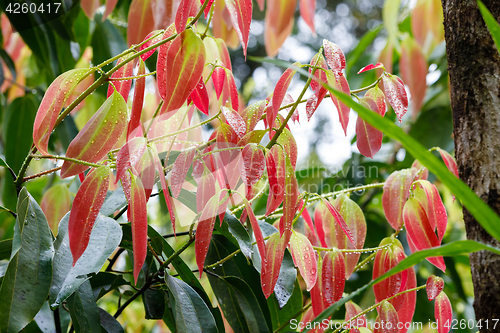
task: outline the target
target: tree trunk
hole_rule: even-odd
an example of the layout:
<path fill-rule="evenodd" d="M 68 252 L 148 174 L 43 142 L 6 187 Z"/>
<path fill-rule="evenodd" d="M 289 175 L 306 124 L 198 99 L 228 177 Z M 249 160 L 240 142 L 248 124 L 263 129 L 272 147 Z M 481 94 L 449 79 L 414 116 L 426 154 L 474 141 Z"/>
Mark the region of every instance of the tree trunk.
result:
<path fill-rule="evenodd" d="M 450 80 L 451 104 L 453 112 L 455 152 L 460 178 L 485 202 L 500 215 L 500 57 L 478 8 L 475 0 L 442 0 L 443 5 L 445 34 Z M 484 251 L 470 254 L 470 260 L 475 297 L 474 306 L 477 320 L 484 324 L 480 332 L 499 332 L 500 322 L 494 330 L 491 319 L 500 319 L 500 256 Z M 477 222 L 468 211 L 464 208 L 464 219 L 468 239 L 500 247 L 500 243 L 489 235 Z M 500 7 L 497 0 L 482 0 L 496 19 L 500 19 Z M 485 326 L 488 319 L 489 327 Z"/>

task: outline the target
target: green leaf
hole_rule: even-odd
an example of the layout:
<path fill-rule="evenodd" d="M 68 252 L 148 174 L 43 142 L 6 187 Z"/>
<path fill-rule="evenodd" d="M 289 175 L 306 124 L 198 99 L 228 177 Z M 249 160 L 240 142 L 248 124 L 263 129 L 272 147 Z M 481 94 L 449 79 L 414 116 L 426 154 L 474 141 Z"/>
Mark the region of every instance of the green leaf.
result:
<path fill-rule="evenodd" d="M 160 290 L 155 290 L 147 289 L 142 296 L 142 300 L 144 305 L 145 313 L 145 319 L 162 319 L 165 311 L 165 293 Z"/>
<path fill-rule="evenodd" d="M 0 291 L 0 326 L 2 332 L 18 332 L 32 320 L 41 308 L 48 294 L 52 277 L 52 261 L 54 254 L 54 248 L 52 242 L 52 234 L 41 208 L 24 187 L 19 194 L 17 209 L 18 214 L 15 226 L 12 252 L 8 267 Z"/>
<path fill-rule="evenodd" d="M 122 333 L 125 331 L 124 330 L 120 323 L 110 314 L 106 311 L 99 307 L 98 310 L 99 310 L 100 318 L 100 322 L 102 326 L 103 331 L 107 332 L 108 333 Z"/>
<path fill-rule="evenodd" d="M 12 79 L 15 81 L 17 76 L 16 74 L 16 70 L 15 65 L 8 53 L 3 49 L 0 49 L 0 56 L 8 68 L 12 75 Z"/>
<path fill-rule="evenodd" d="M 242 252 L 246 257 L 250 259 L 252 254 L 252 242 L 250 236 L 247 231 L 238 219 L 234 216 L 228 213 L 226 213 L 221 227 L 217 221 L 214 228 L 218 231 L 234 244 L 240 248 Z"/>
<path fill-rule="evenodd" d="M 500 52 L 500 26 L 491 13 L 483 3 L 482 1 L 478 0 L 478 5 L 482 15 L 491 34 L 496 46 L 498 51 Z"/>
<path fill-rule="evenodd" d="M 106 294 L 111 291 L 118 288 L 120 286 L 126 285 L 130 285 L 130 282 L 126 281 L 121 274 L 116 274 L 109 272 L 99 272 L 98 274 L 89 279 L 92 286 L 94 293 L 94 299 L 98 300 Z"/>
<path fill-rule="evenodd" d="M 122 237 L 122 232 L 120 226 L 115 220 L 101 215 L 98 218 L 91 233 L 88 246 L 83 254 L 81 259 L 72 267 L 73 260 L 69 246 L 68 223 L 70 212 L 64 216 L 59 225 L 58 234 L 54 246 L 56 251 L 53 268 L 54 276 L 50 290 L 50 305 L 52 309 L 56 308 L 59 304 L 67 298 L 85 281 L 89 279 L 89 274 L 99 272 L 109 256 L 112 254 L 119 244 Z"/>
<path fill-rule="evenodd" d="M 179 279 L 174 278 L 167 274 L 165 278 L 169 291 L 169 296 L 175 303 L 175 309 L 174 313 L 177 330 L 180 333 L 203 332 L 219 333 L 214 317 L 203 300 L 189 285 Z"/>
<path fill-rule="evenodd" d="M 254 294 L 246 282 L 237 277 L 230 276 L 223 279 L 231 288 L 235 295 L 240 308 L 245 318 L 246 324 L 250 332 L 270 332 L 265 319 L 261 308 Z"/>
<path fill-rule="evenodd" d="M 75 293 L 68 298 L 67 303 L 75 331 L 83 333 L 101 333 L 100 313 L 94 298 L 91 286 L 89 281 L 84 281 L 78 288 Z"/>
<path fill-rule="evenodd" d="M 0 260 L 3 260 L 8 259 L 11 257 L 12 245 L 12 239 L 8 239 L 0 241 Z"/>
<path fill-rule="evenodd" d="M 294 289 L 291 297 L 283 308 L 279 309 L 279 303 L 275 297 L 271 297 L 266 300 L 268 304 L 273 326 L 273 331 L 280 327 L 286 323 L 289 325 L 282 328 L 283 332 L 292 331 L 292 328 L 289 326 L 291 318 L 301 310 L 303 306 L 302 291 L 297 280 L 294 285 Z M 300 318 L 295 318 L 299 321 L 300 321 Z"/>
<path fill-rule="evenodd" d="M 297 276 L 297 271 L 294 264 L 293 259 L 289 251 L 285 251 L 278 279 L 274 289 L 274 294 L 278 302 L 280 308 L 283 308 L 287 303 L 292 295 L 294 288 L 294 284 L 296 280 Z"/>
<path fill-rule="evenodd" d="M 127 200 L 123 191 L 123 189 L 120 185 L 116 190 L 112 192 L 108 192 L 108 194 L 101 208 L 100 213 L 102 215 L 111 217 L 116 211 L 122 208 L 127 205 Z"/>
<path fill-rule="evenodd" d="M 386 0 L 384 3 L 382 15 L 384 23 L 386 29 L 390 39 L 395 39 L 399 31 L 398 26 L 398 14 L 400 6 L 400 0 Z"/>

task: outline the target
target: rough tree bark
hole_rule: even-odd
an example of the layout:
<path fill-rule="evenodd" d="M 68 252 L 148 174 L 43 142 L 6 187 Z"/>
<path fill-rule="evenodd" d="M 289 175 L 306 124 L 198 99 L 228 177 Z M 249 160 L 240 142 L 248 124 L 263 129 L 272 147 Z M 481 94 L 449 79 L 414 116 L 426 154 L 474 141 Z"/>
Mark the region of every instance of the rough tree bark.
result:
<path fill-rule="evenodd" d="M 443 6 L 446 45 L 450 78 L 451 104 L 453 112 L 455 152 L 461 179 L 470 186 L 479 197 L 500 214 L 500 57 L 476 4 L 476 0 L 442 0 Z M 489 252 L 481 251 L 470 255 L 470 261 L 475 294 L 474 307 L 477 320 L 482 319 L 483 326 L 485 320 L 500 319 L 500 257 Z M 464 209 L 464 219 L 468 239 L 499 246 L 499 242 L 492 238 L 477 222 L 468 211 Z M 496 19 L 500 20 L 500 7 L 497 0 L 482 0 Z M 480 332 L 498 332 L 499 328 L 494 329 L 490 324 L 489 328 L 483 327 Z"/>

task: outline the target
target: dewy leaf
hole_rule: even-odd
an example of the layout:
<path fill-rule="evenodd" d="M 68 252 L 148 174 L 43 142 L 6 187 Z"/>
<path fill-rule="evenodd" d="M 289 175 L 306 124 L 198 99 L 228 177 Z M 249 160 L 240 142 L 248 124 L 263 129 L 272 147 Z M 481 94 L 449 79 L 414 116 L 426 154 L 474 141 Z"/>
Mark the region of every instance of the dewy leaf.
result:
<path fill-rule="evenodd" d="M 446 294 L 442 291 L 435 299 L 435 318 L 438 323 L 438 333 L 448 333 L 450 329 L 452 322 L 453 317 L 452 308 L 450 301 Z"/>
<path fill-rule="evenodd" d="M 447 226 L 447 214 L 443 203 L 436 187 L 426 180 L 419 180 L 413 183 L 414 189 L 413 194 L 422 205 L 427 215 L 432 229 L 437 230 L 439 242 L 440 244 L 442 240 Z"/>
<path fill-rule="evenodd" d="M 447 152 L 444 150 L 440 148 L 437 148 L 437 149 L 441 156 L 447 168 L 458 178 L 459 178 L 458 169 L 455 159 Z"/>
<path fill-rule="evenodd" d="M 280 222 L 280 235 L 285 234 L 284 240 L 285 246 L 287 245 L 291 235 L 292 225 L 293 220 L 295 216 L 296 211 L 296 207 L 298 196 L 298 185 L 296 177 L 294 168 L 291 163 L 289 158 L 285 154 L 285 179 L 284 186 L 283 209 L 283 215 L 282 217 L 283 227 Z"/>
<path fill-rule="evenodd" d="M 347 94 L 350 94 L 350 89 L 347 81 L 345 77 L 342 72 L 336 72 L 328 71 L 327 74 L 328 84 L 332 86 L 336 89 L 341 91 Z M 339 100 L 333 95 L 331 95 L 331 99 L 335 106 L 338 112 L 340 122 L 344 131 L 346 136 L 349 119 L 350 108 Z"/>
<path fill-rule="evenodd" d="M 247 47 L 252 16 L 252 0 L 224 0 L 230 15 L 231 22 L 237 33 L 241 43 L 245 57 L 246 58 L 247 51 Z"/>
<path fill-rule="evenodd" d="M 140 51 L 149 47 L 154 44 L 155 44 L 161 40 L 163 40 L 162 39 L 164 35 L 162 34 L 158 34 L 162 31 L 160 30 L 153 30 L 143 39 L 146 40 L 154 36 L 155 35 L 159 35 L 145 43 L 140 47 Z M 145 61 L 152 55 L 153 55 L 156 50 L 156 48 L 145 53 L 140 56 L 143 61 Z"/>
<path fill-rule="evenodd" d="M 96 303 L 90 282 L 86 281 L 80 285 L 80 286 L 72 296 L 67 299 L 67 304 L 74 328 L 76 332 L 80 332 L 97 333 L 101 332 L 101 326 L 99 309 Z"/>
<path fill-rule="evenodd" d="M 364 67 L 357 72 L 357 74 L 359 74 L 368 71 L 380 68 L 384 68 L 384 65 L 381 63 L 379 62 L 375 64 L 371 64 Z"/>
<path fill-rule="evenodd" d="M 180 0 L 176 14 L 175 19 L 175 25 L 177 32 L 181 32 L 184 31 L 188 20 L 189 16 L 193 16 L 196 15 L 197 7 L 196 0 Z M 191 14 L 194 12 L 194 15 Z"/>
<path fill-rule="evenodd" d="M 428 279 L 426 285 L 426 291 L 429 302 L 433 300 L 440 294 L 444 287 L 444 280 L 440 277 L 434 275 L 430 275 Z"/>
<path fill-rule="evenodd" d="M 60 112 L 76 86 L 80 82 L 85 78 L 89 71 L 89 69 L 85 69 L 74 69 L 62 74 L 52 82 L 46 91 L 36 115 L 33 130 L 33 141 L 38 150 L 43 154 L 48 154 L 48 141 Z"/>
<path fill-rule="evenodd" d="M 265 44 L 266 52 L 269 57 L 275 57 L 278 53 L 280 48 L 286 39 L 291 34 L 294 24 L 294 16 L 296 5 L 296 0 L 269 0 L 266 2 L 265 27 L 264 31 L 265 33 Z"/>
<path fill-rule="evenodd" d="M 68 226 L 69 236 L 69 242 L 73 259 L 73 266 L 77 262 L 87 247 L 91 233 L 99 211 L 103 204 L 108 189 L 109 181 L 109 176 L 112 170 L 107 166 L 102 166 L 93 170 L 87 176 L 76 194 L 70 214 Z"/>
<path fill-rule="evenodd" d="M 398 328 L 399 321 L 398 314 L 392 304 L 387 301 L 382 301 L 379 307 L 379 315 L 376 320 L 375 328 L 374 333 L 399 333 L 399 326 Z"/>
<path fill-rule="evenodd" d="M 247 130 L 245 121 L 243 119 L 238 112 L 230 108 L 223 106 L 221 106 L 221 110 L 227 122 L 235 132 L 240 139 L 246 134 Z"/>
<path fill-rule="evenodd" d="M 36 315 L 46 300 L 52 278 L 52 262 L 54 254 L 54 249 L 52 243 L 52 237 L 49 226 L 41 209 L 24 187 L 19 194 L 17 206 L 17 216 L 14 228 L 14 236 L 11 256 L 0 290 L 0 326 L 2 332 L 17 332 L 24 328 Z"/>
<path fill-rule="evenodd" d="M 175 310 L 174 314 L 176 324 L 177 332 L 182 333 L 200 332 L 213 333 L 218 333 L 218 331 L 214 317 L 203 300 L 194 289 L 184 282 L 167 274 L 166 273 L 165 279 L 171 300 L 171 307 Z"/>
<path fill-rule="evenodd" d="M 212 74 L 211 78 L 214 85 L 214 87 L 216 94 L 217 99 L 219 99 L 222 93 L 224 86 L 225 81 L 226 83 L 226 71 L 225 69 L 221 67 L 217 67 Z"/>
<path fill-rule="evenodd" d="M 189 169 L 193 161 L 196 152 L 195 149 L 189 149 L 181 151 L 173 165 L 171 173 L 171 184 L 172 194 L 176 199 L 180 193 L 185 179 Z"/>
<path fill-rule="evenodd" d="M 384 92 L 387 99 L 394 110 L 399 121 L 401 122 L 403 117 L 406 113 L 408 109 L 408 100 L 405 88 L 404 82 L 398 77 L 389 73 L 385 72 L 382 77 L 383 84 L 384 88 Z"/>
<path fill-rule="evenodd" d="M 203 77 L 201 77 L 199 83 L 197 84 L 195 89 L 191 92 L 190 97 L 196 107 L 207 116 L 209 115 L 209 98 L 207 90 L 203 80 Z"/>
<path fill-rule="evenodd" d="M 310 86 L 313 92 L 313 93 L 308 99 L 306 105 L 306 113 L 308 122 L 326 95 L 327 91 L 320 83 L 315 80 L 312 80 Z M 318 52 L 312 59 L 310 63 L 311 66 L 317 66 L 322 68 L 326 70 L 328 67 L 323 55 L 322 52 Z M 321 82 L 327 82 L 327 76 L 325 70 L 317 69 L 314 73 L 314 77 Z M 312 75 L 313 67 L 309 67 L 309 73 Z"/>
<path fill-rule="evenodd" d="M 267 104 L 266 100 L 262 100 L 249 105 L 247 108 L 245 108 L 241 114 L 242 118 L 246 121 L 248 131 L 254 131 L 255 127 L 260 120 L 266 108 Z"/>
<path fill-rule="evenodd" d="M 195 246 L 196 260 L 199 271 L 201 277 L 203 270 L 205 259 L 208 252 L 209 247 L 217 214 L 219 203 L 218 196 L 212 196 L 203 209 L 200 217 L 198 222 L 198 226 L 196 230 L 195 239 Z"/>
<path fill-rule="evenodd" d="M 156 182 L 155 176 L 156 174 L 155 156 L 155 152 L 152 147 L 147 147 L 145 152 L 140 160 L 136 164 L 134 167 L 137 172 L 142 183 L 145 191 L 146 201 L 148 201 L 151 195 L 154 186 Z"/>
<path fill-rule="evenodd" d="M 316 282 L 317 278 L 317 255 L 310 242 L 307 237 L 297 232 L 293 231 L 290 241 L 290 248 L 294 263 L 299 269 L 300 273 L 304 279 L 306 283 L 307 289 L 309 291 L 313 288 Z"/>
<path fill-rule="evenodd" d="M 405 169 L 393 172 L 387 179 L 383 188 L 382 203 L 387 221 L 396 230 L 400 229 L 403 225 L 403 207 L 410 194 L 410 189 L 417 170 L 413 168 L 409 169 Z"/>
<path fill-rule="evenodd" d="M 355 321 L 351 322 L 350 323 L 351 318 L 355 317 L 356 316 L 362 312 L 362 309 L 355 303 L 351 301 L 349 301 L 345 303 L 346 312 L 345 321 L 347 323 L 348 323 L 347 327 L 350 328 L 352 333 L 356 333 L 356 329 L 352 327 L 366 327 L 367 325 L 366 317 L 364 314 L 353 320 Z M 358 332 L 359 333 L 359 329 Z"/>
<path fill-rule="evenodd" d="M 127 106 L 122 96 L 116 90 L 104 103 L 78 134 L 71 142 L 67 150 L 66 155 L 68 157 L 93 163 L 95 163 L 103 159 L 119 140 L 127 125 Z M 76 175 L 88 169 L 88 166 L 66 161 L 64 161 L 61 171 L 61 178 L 65 178 Z"/>
<path fill-rule="evenodd" d="M 126 171 L 135 165 L 142 157 L 146 150 L 147 146 L 147 142 L 146 138 L 142 137 L 135 137 L 128 141 L 119 151 L 117 155 L 116 162 L 117 170 L 115 184 L 125 175 Z"/>
<path fill-rule="evenodd" d="M 155 161 L 156 169 L 158 172 L 160 177 L 160 181 L 165 200 L 170 217 L 171 222 L 174 234 L 175 234 L 175 226 L 178 219 L 174 203 L 170 193 L 167 179 L 166 179 L 164 170 L 160 160 L 156 151 L 153 147 L 154 152 L 153 153 Z"/>
<path fill-rule="evenodd" d="M 400 71 L 405 83 L 408 85 L 410 91 L 412 102 L 412 109 L 414 118 L 421 109 L 426 92 L 426 78 L 428 71 L 428 65 L 424 55 L 420 47 L 412 37 L 407 37 L 401 44 Z"/>
<path fill-rule="evenodd" d="M 336 74 L 340 73 L 345 67 L 345 57 L 342 51 L 339 46 L 325 39 L 323 41 L 323 45 L 327 63 L 331 70 Z"/>
<path fill-rule="evenodd" d="M 155 22 L 152 7 L 152 2 L 155 0 L 133 0 L 130 5 L 128 13 L 128 17 L 127 22 L 128 22 L 127 31 L 127 45 L 139 44 L 155 27 Z"/>
<path fill-rule="evenodd" d="M 272 129 L 274 125 L 275 120 L 287 91 L 293 77 L 296 72 L 295 67 L 300 67 L 300 63 L 296 62 L 282 74 L 275 86 L 272 98 L 272 108 L 268 108 L 266 117 L 269 128 Z"/>
<path fill-rule="evenodd" d="M 280 269 L 286 245 L 283 238 L 280 238 L 280 233 L 275 233 L 267 240 L 266 245 L 265 256 L 261 256 L 261 286 L 265 297 L 269 298 L 273 291 L 279 276 Z"/>
<path fill-rule="evenodd" d="M 134 137 L 139 136 L 143 136 L 143 131 L 141 121 L 141 117 L 143 106 L 145 90 L 146 81 L 146 77 L 143 77 L 136 79 L 136 84 L 135 84 L 133 101 L 132 105 L 130 121 L 129 121 L 127 129 L 127 141 Z M 144 61 L 140 58 L 137 74 L 138 76 L 146 73 L 145 69 L 145 65 Z"/>
<path fill-rule="evenodd" d="M 313 33 L 315 35 L 314 19 L 316 8 L 316 0 L 300 0 L 300 13 L 302 18 L 310 28 Z"/>
<path fill-rule="evenodd" d="M 335 220 L 336 223 L 340 226 L 342 230 L 345 234 L 350 242 L 353 244 L 355 243 L 354 239 L 350 230 L 344 219 L 340 213 L 338 211 L 327 199 L 321 198 L 323 203 L 325 204 L 328 210 Z"/>
<path fill-rule="evenodd" d="M 298 155 L 297 143 L 293 135 L 289 129 L 285 128 L 279 137 L 278 136 L 277 143 L 278 143 L 282 146 L 283 146 L 286 154 L 290 160 L 292 167 L 295 169 L 297 161 Z"/>
<path fill-rule="evenodd" d="M 383 134 L 382 132 L 376 129 L 367 123 L 360 117 L 358 117 L 356 123 L 356 135 L 357 139 L 356 143 L 359 150 L 361 154 L 367 157 L 373 158 L 376 153 L 380 150 L 382 144 Z M 368 96 L 366 96 L 361 99 L 361 103 L 366 107 L 371 110 L 375 112 L 379 112 L 380 110 L 375 100 Z M 385 102 L 383 101 L 384 105 L 384 109 L 381 111 L 385 112 Z"/>
<path fill-rule="evenodd" d="M 46 217 L 50 227 L 54 235 L 57 235 L 57 230 L 59 222 L 70 209 L 71 207 L 71 195 L 66 184 L 56 184 L 48 189 L 44 194 L 41 201 L 40 205 Z"/>
<path fill-rule="evenodd" d="M 115 90 L 119 92 L 122 96 L 127 103 L 129 94 L 131 87 L 132 81 L 131 79 L 127 80 L 112 80 L 113 79 L 117 79 L 129 77 L 133 76 L 134 60 L 128 62 L 111 75 L 111 80 L 110 85 L 109 83 L 107 94 L 107 99 L 113 94 Z M 133 55 L 129 55 L 123 57 L 118 60 L 117 64 L 123 62 Z"/>
<path fill-rule="evenodd" d="M 341 299 L 344 291 L 346 275 L 345 274 L 345 263 L 343 255 L 340 251 L 334 249 L 333 251 L 329 251 L 323 258 L 321 280 L 322 278 L 322 292 L 324 307 L 327 307 Z"/>
<path fill-rule="evenodd" d="M 248 143 L 243 149 L 241 154 L 242 156 L 242 163 L 240 163 L 240 172 L 243 183 L 247 186 L 251 186 L 257 183 L 261 177 L 265 169 L 265 159 L 263 151 L 259 148 L 257 144 L 253 143 Z"/>
<path fill-rule="evenodd" d="M 190 29 L 188 29 L 179 34 L 171 43 L 168 47 L 165 58 L 158 56 L 158 86 L 160 94 L 164 102 L 161 112 L 162 114 L 179 109 L 187 99 L 193 90 L 198 84 L 203 72 L 205 61 L 205 48 L 203 43 L 199 37 Z"/>

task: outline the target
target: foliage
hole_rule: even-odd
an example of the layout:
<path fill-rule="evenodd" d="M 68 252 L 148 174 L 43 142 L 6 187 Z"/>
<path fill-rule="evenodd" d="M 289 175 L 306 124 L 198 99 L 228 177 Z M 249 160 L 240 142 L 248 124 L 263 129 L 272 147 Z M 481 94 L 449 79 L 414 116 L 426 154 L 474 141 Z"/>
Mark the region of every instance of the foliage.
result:
<path fill-rule="evenodd" d="M 252 20 L 264 10 L 264 44 L 268 57 L 275 57 L 294 28 L 296 1 L 274 0 L 252 2 L 248 0 L 112 1 L 86 0 L 66 2 L 58 15 L 52 15 L 43 4 L 25 12 L 23 22 L 11 8 L 2 3 L 2 83 L 1 194 L 2 240 L 0 246 L 2 269 L 0 330 L 4 332 L 35 331 L 117 332 L 138 330 L 130 316 L 135 310 L 145 319 L 163 321 L 163 328 L 180 332 L 223 332 L 227 326 L 235 332 L 324 331 L 407 332 L 412 322 L 429 320 L 432 313 L 415 307 L 432 300 L 438 333 L 449 331 L 457 297 L 465 304 L 470 300 L 457 271 L 464 272 L 462 254 L 483 250 L 500 253 L 500 249 L 460 239 L 459 204 L 464 205 L 490 234 L 500 240 L 499 217 L 459 179 L 449 135 L 434 136 L 431 117 L 441 117 L 444 129 L 450 122 L 440 0 L 419 0 L 409 14 L 400 9 L 400 1 L 386 0 L 382 13 L 387 39 L 378 58 L 367 49 L 383 28 L 369 30 L 347 57 L 337 44 L 325 39 L 308 64 L 257 57 L 249 46 Z M 342 134 L 347 136 L 350 124 L 355 123 L 357 152 L 343 167 L 377 168 L 377 176 L 340 171 L 334 176 L 313 165 L 303 177 L 298 156 L 299 137 L 294 136 L 303 103 L 308 121 L 318 116 L 325 105 L 337 114 Z M 286 68 L 266 97 L 252 100 L 243 93 L 248 84 L 240 85 L 234 58 L 243 57 L 254 62 Z M 300 16 L 314 35 L 316 0 L 299 0 Z M 406 153 L 405 158 L 390 163 L 378 157 L 387 148 Z M 499 28 L 483 4 L 479 5 L 496 42 Z M 426 82 L 430 62 L 443 71 L 429 87 Z M 298 80 L 302 86 L 295 100 L 290 93 Z M 428 301 L 416 293 L 426 287 Z M 455 318 L 465 319 L 467 314 L 455 310 Z M 228 50 L 241 45 L 243 52 Z"/>

